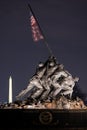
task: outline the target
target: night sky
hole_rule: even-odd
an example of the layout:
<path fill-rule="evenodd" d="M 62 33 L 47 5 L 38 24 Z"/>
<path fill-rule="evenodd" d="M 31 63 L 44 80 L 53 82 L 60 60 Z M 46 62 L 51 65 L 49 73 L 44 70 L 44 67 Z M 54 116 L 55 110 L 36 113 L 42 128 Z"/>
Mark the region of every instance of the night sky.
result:
<path fill-rule="evenodd" d="M 8 100 L 8 80 L 10 75 L 12 76 L 13 80 L 13 100 L 15 100 L 15 96 L 23 89 L 27 87 L 29 80 L 35 72 L 37 64 L 41 61 L 46 61 L 49 56 L 49 53 L 43 41 L 35 42 L 33 41 L 32 36 L 29 17 L 29 11 L 28 4 L 29 2 L 31 6 L 45 35 L 48 43 L 53 52 L 54 56 L 56 57 L 58 62 L 64 64 L 65 69 L 69 71 L 73 76 L 77 76 L 80 78 L 79 81 L 79 85 L 82 91 L 86 93 L 87 93 L 87 1 L 85 0 L 0 0 L 0 102 L 7 102 Z"/>

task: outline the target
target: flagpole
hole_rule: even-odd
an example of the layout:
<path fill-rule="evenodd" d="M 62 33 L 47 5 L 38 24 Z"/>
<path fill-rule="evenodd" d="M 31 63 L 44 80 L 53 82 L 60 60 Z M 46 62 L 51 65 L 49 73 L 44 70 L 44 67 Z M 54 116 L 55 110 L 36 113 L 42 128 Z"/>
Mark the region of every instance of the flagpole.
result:
<path fill-rule="evenodd" d="M 48 43 L 45 36 L 43 32 L 37 19 L 29 3 L 28 6 L 30 10 L 36 21 L 41 32 L 44 38 L 45 39 L 43 39 L 46 46 L 51 56 L 53 56 L 53 54 L 52 50 L 48 44 Z"/>

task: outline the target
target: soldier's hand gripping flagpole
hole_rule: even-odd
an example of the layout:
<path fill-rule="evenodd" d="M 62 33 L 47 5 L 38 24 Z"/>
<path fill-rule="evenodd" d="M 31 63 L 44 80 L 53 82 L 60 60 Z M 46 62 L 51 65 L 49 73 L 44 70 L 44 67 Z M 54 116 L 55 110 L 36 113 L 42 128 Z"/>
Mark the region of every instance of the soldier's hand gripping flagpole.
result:
<path fill-rule="evenodd" d="M 32 32 L 32 36 L 34 41 L 36 42 L 42 39 L 43 39 L 46 46 L 51 56 L 53 56 L 53 54 L 51 48 L 49 46 L 45 36 L 40 26 L 40 24 L 39 24 L 37 19 L 29 3 L 28 6 L 30 10 L 30 19 Z"/>

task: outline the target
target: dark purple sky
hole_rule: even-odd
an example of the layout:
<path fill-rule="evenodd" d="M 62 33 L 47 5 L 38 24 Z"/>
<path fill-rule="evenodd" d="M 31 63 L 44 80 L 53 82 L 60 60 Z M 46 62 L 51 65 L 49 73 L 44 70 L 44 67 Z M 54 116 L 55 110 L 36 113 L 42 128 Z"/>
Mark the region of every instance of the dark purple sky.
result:
<path fill-rule="evenodd" d="M 29 18 L 29 14 L 28 3 L 30 3 L 37 18 L 47 39 L 48 43 L 52 50 L 55 56 L 59 62 L 60 63 L 64 64 L 66 70 L 67 69 L 73 76 L 77 76 L 80 78 L 79 83 L 81 89 L 85 92 L 87 91 L 87 1 L 85 0 L 30 0 L 0 0 L 0 102 L 7 102 L 8 100 L 8 80 L 10 75 L 12 76 L 13 80 L 13 97 L 15 101 L 15 96 L 23 89 L 27 87 L 29 79 L 31 78 L 35 71 L 36 66 L 39 62 L 40 61 L 46 61 L 49 55 L 48 51 L 45 45 L 42 41 L 40 41 L 36 43 L 32 40 L 30 24 Z"/>

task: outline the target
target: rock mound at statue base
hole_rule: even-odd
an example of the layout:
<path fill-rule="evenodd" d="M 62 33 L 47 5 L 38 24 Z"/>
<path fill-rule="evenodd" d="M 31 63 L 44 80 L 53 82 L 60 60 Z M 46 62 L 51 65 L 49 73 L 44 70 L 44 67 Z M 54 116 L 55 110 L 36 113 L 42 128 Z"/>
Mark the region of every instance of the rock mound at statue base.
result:
<path fill-rule="evenodd" d="M 57 99 L 49 100 L 34 102 L 36 101 L 31 102 L 29 99 L 23 100 L 25 101 L 20 101 L 18 100 L 13 103 L 7 104 L 9 103 L 1 105 L 0 108 L 3 109 L 87 109 L 87 107 L 84 103 L 83 100 L 78 97 L 77 98 L 73 100 L 69 99 L 64 96 L 61 96 Z"/>

